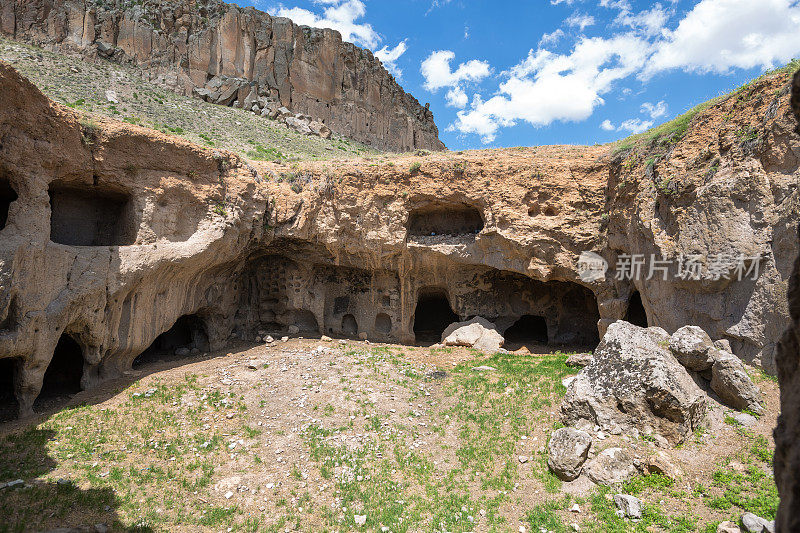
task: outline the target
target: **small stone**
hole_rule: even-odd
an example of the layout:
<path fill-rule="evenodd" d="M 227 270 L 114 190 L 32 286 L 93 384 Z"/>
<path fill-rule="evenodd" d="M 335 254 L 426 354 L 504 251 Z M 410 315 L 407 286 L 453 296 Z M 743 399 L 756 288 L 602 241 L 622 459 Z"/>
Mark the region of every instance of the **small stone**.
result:
<path fill-rule="evenodd" d="M 571 529 L 576 532 L 579 532 L 580 530 L 580 526 L 576 523 L 571 523 Z"/>
<path fill-rule="evenodd" d="M 494 371 L 497 369 L 495 368 L 490 366 L 484 365 L 480 365 L 482 366 L 473 367 L 472 370 L 474 371 L 481 372 Z"/>
<path fill-rule="evenodd" d="M 757 418 L 747 413 L 738 413 L 733 417 L 735 422 L 742 426 L 749 427 L 753 425 L 757 422 Z"/>
<path fill-rule="evenodd" d="M 619 510 L 623 512 L 625 516 L 636 519 L 640 519 L 642 515 L 641 512 L 641 501 L 637 498 L 633 496 L 622 494 L 615 494 L 613 498 L 615 503 Z"/>
<path fill-rule="evenodd" d="M 528 457 L 524 455 L 519 455 L 518 458 L 519 462 L 525 464 L 523 463 L 527 463 L 529 459 Z"/>
<path fill-rule="evenodd" d="M 581 510 L 578 504 L 573 504 L 573 505 L 569 510 L 574 513 L 580 513 L 581 511 Z"/>
<path fill-rule="evenodd" d="M 287 336 L 283 336 L 282 338 L 281 336 L 281 341 L 284 342 L 288 341 L 289 339 L 289 337 Z"/>
<path fill-rule="evenodd" d="M 268 335 L 264 338 L 264 342 L 268 344 L 274 342 L 274 338 L 272 336 Z"/>
<path fill-rule="evenodd" d="M 354 515 L 354 520 L 357 526 L 363 526 L 366 524 L 367 516 L 368 515 Z"/>
<path fill-rule="evenodd" d="M 332 341 L 332 338 L 326 335 L 322 335 L 320 340 L 324 342 L 327 342 Z"/>
<path fill-rule="evenodd" d="M 716 532 L 719 533 L 741 533 L 741 530 L 738 525 L 730 521 L 725 521 L 720 523 L 717 527 Z"/>
<path fill-rule="evenodd" d="M 519 532 L 520 533 L 526 533 L 527 530 L 526 530 L 525 526 L 519 526 L 518 530 Z"/>
<path fill-rule="evenodd" d="M 231 491 L 227 491 L 224 496 L 226 500 L 227 499 L 230 499 L 235 494 Z"/>

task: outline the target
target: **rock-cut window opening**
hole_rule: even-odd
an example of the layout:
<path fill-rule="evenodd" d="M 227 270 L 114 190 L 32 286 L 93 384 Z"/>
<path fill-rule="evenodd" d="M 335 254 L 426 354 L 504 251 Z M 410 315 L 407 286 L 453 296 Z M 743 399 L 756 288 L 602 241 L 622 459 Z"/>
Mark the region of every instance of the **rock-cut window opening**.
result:
<path fill-rule="evenodd" d="M 75 246 L 121 246 L 130 245 L 135 242 L 136 232 L 132 218 L 130 197 L 122 192 L 91 187 L 81 188 L 53 183 L 49 189 L 51 209 L 51 227 L 50 240 L 56 243 Z"/>
<path fill-rule="evenodd" d="M 448 235 L 452 236 L 463 235 L 474 235 L 480 232 L 484 226 L 483 218 L 478 208 L 465 204 L 434 204 L 412 210 L 409 215 L 408 226 L 408 235 L 413 236 L 427 236 Z"/>
<path fill-rule="evenodd" d="M 357 336 L 358 332 L 358 326 L 357 322 L 355 318 L 352 314 L 345 314 L 342 319 L 341 328 L 342 334 L 349 337 L 353 337 Z"/>
<path fill-rule="evenodd" d="M 445 291 L 436 290 L 423 292 L 419 295 L 414 316 L 414 325 L 413 329 L 417 343 L 436 343 L 441 341 L 441 335 L 450 324 L 459 320 L 459 318 L 452 309 Z"/>

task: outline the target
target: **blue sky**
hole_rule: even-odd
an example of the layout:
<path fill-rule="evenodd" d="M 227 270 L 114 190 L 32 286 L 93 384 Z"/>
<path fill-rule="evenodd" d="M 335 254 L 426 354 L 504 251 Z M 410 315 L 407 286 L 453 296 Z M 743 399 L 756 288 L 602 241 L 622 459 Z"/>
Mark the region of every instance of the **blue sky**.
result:
<path fill-rule="evenodd" d="M 554 144 L 589 144 L 613 141 L 670 119 L 709 98 L 728 91 L 772 67 L 781 66 L 800 54 L 800 0 L 664 0 L 658 3 L 629 0 L 285 0 L 251 0 L 238 3 L 292 18 L 296 23 L 338 29 L 344 39 L 373 50 L 406 89 L 422 103 L 430 102 L 441 137 L 449 149 Z"/>

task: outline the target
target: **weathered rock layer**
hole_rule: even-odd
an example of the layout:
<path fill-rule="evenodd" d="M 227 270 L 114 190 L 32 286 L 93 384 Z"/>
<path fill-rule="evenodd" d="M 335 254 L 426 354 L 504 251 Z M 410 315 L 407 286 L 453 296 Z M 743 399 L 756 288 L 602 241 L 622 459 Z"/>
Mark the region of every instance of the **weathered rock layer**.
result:
<path fill-rule="evenodd" d="M 214 350 L 236 337 L 250 341 L 265 334 L 293 331 L 409 343 L 431 334 L 436 342 L 448 324 L 480 315 L 493 323 L 508 343 L 596 344 L 608 325 L 623 318 L 673 332 L 687 324 L 698 324 L 714 341 L 727 340 L 736 355 L 769 368 L 780 322 L 786 320 L 785 297 L 789 266 L 799 247 L 793 232 L 797 218 L 800 141 L 789 104 L 787 76 L 769 78 L 751 87 L 747 106 L 732 96 L 697 117 L 684 138 L 674 141 L 654 163 L 631 151 L 614 154 L 608 147 L 549 147 L 410 156 L 387 162 L 308 163 L 292 170 L 269 163 L 251 163 L 134 126 L 89 119 L 51 102 L 7 66 L 0 68 L 0 202 L 0 391 L 13 387 L 21 412 L 30 412 L 52 365 L 72 356 L 83 367 L 79 384 L 85 388 L 129 369 L 136 358 L 152 349 Z M 759 257 L 759 271 L 753 280 L 709 278 L 684 279 L 671 270 L 664 277 L 616 276 L 614 266 L 624 255 L 662 253 L 668 259 L 684 253 L 711 255 L 738 246 Z M 578 260 L 588 250 L 613 267 L 599 276 L 585 277 Z M 757 127 L 758 145 L 736 140 L 743 127 Z M 670 190 L 662 183 L 666 176 L 679 184 Z"/>
<path fill-rule="evenodd" d="M 188 95 L 193 95 L 224 105 L 236 105 L 265 115 L 281 106 L 321 122 L 335 132 L 381 149 L 405 151 L 419 148 L 437 150 L 444 148 L 431 112 L 403 89 L 369 51 L 343 41 L 337 31 L 298 26 L 289 19 L 271 16 L 253 8 L 243 8 L 213 0 L 148 0 L 144 2 L 73 0 L 0 0 L 0 34 L 68 52 L 72 51 L 130 62 L 141 67 L 146 75 Z"/>

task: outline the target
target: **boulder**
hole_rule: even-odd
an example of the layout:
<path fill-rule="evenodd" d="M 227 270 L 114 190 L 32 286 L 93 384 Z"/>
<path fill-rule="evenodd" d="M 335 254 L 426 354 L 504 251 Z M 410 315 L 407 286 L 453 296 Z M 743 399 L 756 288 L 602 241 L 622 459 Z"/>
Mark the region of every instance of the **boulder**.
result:
<path fill-rule="evenodd" d="M 316 135 L 324 139 L 329 139 L 332 133 L 330 129 L 324 123 L 315 120 L 311 120 L 308 124 L 308 126 L 314 135 Z"/>
<path fill-rule="evenodd" d="M 475 317 L 468 321 L 453 323 L 448 326 L 442 334 L 442 343 L 446 346 L 462 346 L 471 347 L 486 353 L 493 353 L 499 350 L 504 342 L 503 336 L 499 333 L 495 324 L 482 317 Z"/>
<path fill-rule="evenodd" d="M 742 524 L 746 532 L 751 533 L 775 533 L 775 526 L 774 521 L 769 521 L 752 513 L 747 512 L 742 517 Z"/>
<path fill-rule="evenodd" d="M 738 525 L 733 522 L 729 521 L 724 521 L 717 526 L 716 533 L 741 533 L 741 530 Z"/>
<path fill-rule="evenodd" d="M 292 129 L 299 133 L 306 135 L 311 135 L 312 131 L 306 121 L 293 116 L 287 116 L 284 120 L 285 124 Z"/>
<path fill-rule="evenodd" d="M 739 410 L 746 409 L 756 413 L 760 413 L 764 410 L 760 402 L 760 391 L 750 378 L 744 365 L 739 358 L 732 354 L 724 352 L 718 352 L 712 368 L 711 388 L 725 404 Z"/>
<path fill-rule="evenodd" d="M 663 451 L 659 451 L 659 452 L 648 457 L 645 462 L 645 467 L 648 473 L 653 474 L 659 474 L 675 480 L 683 476 L 680 469 L 674 465 L 669 455 Z"/>
<path fill-rule="evenodd" d="M 570 481 L 575 479 L 580 475 L 582 466 L 586 460 L 592 443 L 592 438 L 588 433 L 572 428 L 560 428 L 553 433 L 548 444 L 548 466 L 561 480 Z"/>
<path fill-rule="evenodd" d="M 625 517 L 636 519 L 641 519 L 642 515 L 641 506 L 641 500 L 633 496 L 624 494 L 615 494 L 613 497 L 615 504 Z"/>
<path fill-rule="evenodd" d="M 583 368 L 568 388 L 560 408 L 562 423 L 580 428 L 599 426 L 605 431 L 621 429 L 632 433 L 659 434 L 674 444 L 682 441 L 706 421 L 707 397 L 668 349 L 669 336 L 663 329 L 655 327 L 642 328 L 620 320 L 609 326 L 589 365 Z"/>
<path fill-rule="evenodd" d="M 634 460 L 628 452 L 621 448 L 607 448 L 586 464 L 584 471 L 593 482 L 604 485 L 611 485 L 623 482 L 631 478 L 637 474 L 637 470 L 634 464 Z"/>
<path fill-rule="evenodd" d="M 670 337 L 669 343 L 669 347 L 673 354 L 680 363 L 687 368 L 699 372 L 711 368 L 713 361 L 713 352 L 717 352 L 712 341 L 708 334 L 699 327 L 686 325 L 680 328 Z"/>
<path fill-rule="evenodd" d="M 566 361 L 566 365 L 573 367 L 584 367 L 588 365 L 591 361 L 593 357 L 593 353 L 576 353 L 569 355 Z"/>

